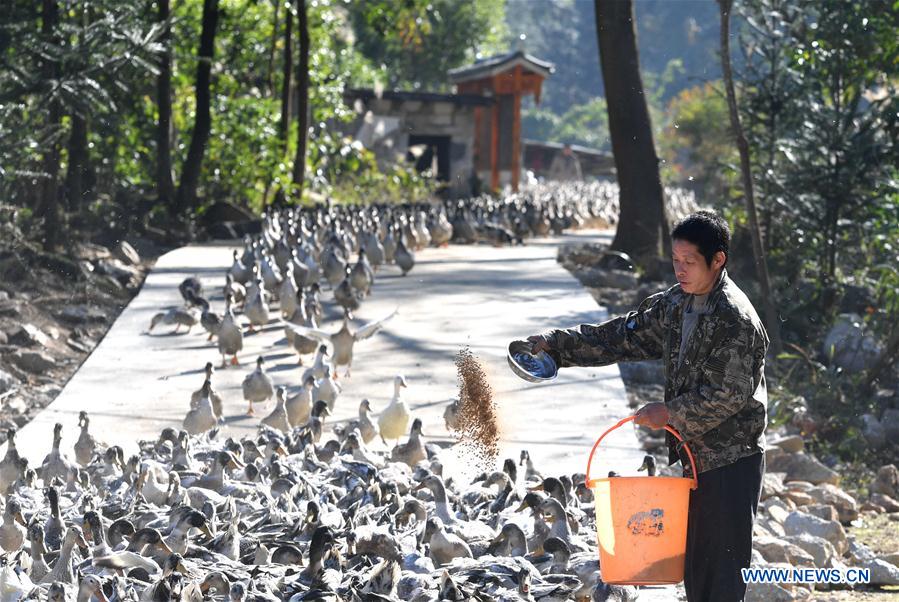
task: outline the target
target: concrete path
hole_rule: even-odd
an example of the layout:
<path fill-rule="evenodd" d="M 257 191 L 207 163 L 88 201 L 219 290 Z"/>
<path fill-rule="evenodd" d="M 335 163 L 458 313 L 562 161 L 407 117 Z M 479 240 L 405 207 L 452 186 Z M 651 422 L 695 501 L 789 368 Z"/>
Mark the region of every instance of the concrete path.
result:
<path fill-rule="evenodd" d="M 376 413 L 391 399 L 393 375 L 405 374 L 410 387 L 403 392 L 415 414 L 423 419 L 425 431 L 431 438 L 450 440 L 441 420 L 446 403 L 459 391 L 453 356 L 466 344 L 481 359 L 489 374 L 502 424 L 502 459 L 528 449 L 538 469 L 548 473 L 584 471 L 590 446 L 603 430 L 628 413 L 625 392 L 617 367 L 563 370 L 556 381 L 538 386 L 521 380 L 510 372 L 505 357 L 508 342 L 553 327 L 607 319 L 607 313 L 555 259 L 558 243 L 611 237 L 609 232 L 583 231 L 556 238 L 536 241 L 522 247 L 455 246 L 418 252 L 415 270 L 403 278 L 395 266 L 387 266 L 378 272 L 373 293 L 358 313 L 356 325 L 385 316 L 398 306 L 400 312 L 377 336 L 357 344 L 352 377 L 339 379 L 344 390 L 336 405 L 336 420 L 355 417 L 360 399 L 368 396 Z M 50 447 L 53 424 L 63 422 L 65 449 L 70 449 L 77 435 L 77 416 L 80 409 L 90 412 L 92 432 L 99 438 L 135 452 L 136 440 L 154 438 L 164 426 L 181 426 L 191 393 L 202 385 L 202 366 L 208 361 L 221 362 L 214 343 L 208 343 L 199 326 L 189 334 L 170 334 L 165 326 L 146 334 L 152 314 L 181 302 L 177 286 L 186 276 L 197 275 L 212 294 L 213 308 L 222 311 L 220 288 L 231 254 L 229 245 L 205 245 L 180 248 L 161 257 L 138 294 L 57 399 L 19 433 L 20 449 L 33 462 L 40 462 Z M 258 405 L 256 420 L 246 416 L 239 384 L 262 352 L 274 382 L 295 391 L 303 368 L 297 367 L 297 356 L 284 340 L 283 328 L 273 322 L 260 333 L 246 336 L 240 367 L 217 370 L 213 383 L 226 399 L 227 434 L 252 433 L 271 405 Z M 630 425 L 605 440 L 597 474 L 606 464 L 624 472 L 638 468 L 642 457 Z M 322 294 L 327 309 L 322 329 L 336 332 L 340 322 L 329 289 Z"/>
<path fill-rule="evenodd" d="M 355 418 L 360 399 L 367 396 L 376 412 L 390 400 L 394 375 L 405 374 L 410 387 L 402 391 L 430 440 L 453 441 L 441 418 L 447 402 L 459 392 L 453 356 L 465 345 L 481 359 L 489 375 L 501 419 L 502 444 L 499 462 L 527 448 L 537 468 L 545 474 L 583 472 L 594 440 L 620 418 L 629 415 L 624 388 L 618 368 L 565 369 L 552 384 L 534 385 L 521 380 L 509 370 L 505 357 L 508 342 L 553 327 L 607 319 L 607 313 L 555 259 L 559 243 L 611 238 L 611 231 L 582 231 L 555 238 L 533 241 L 522 247 L 457 246 L 420 251 L 413 272 L 402 278 L 394 265 L 379 270 L 373 292 L 358 313 L 356 324 L 383 317 L 397 307 L 401 311 L 380 333 L 356 346 L 352 378 L 339 378 L 344 390 L 335 407 L 336 420 Z M 83 409 L 91 415 L 91 431 L 99 440 L 124 446 L 127 455 L 136 451 L 136 440 L 155 438 L 164 426 L 180 427 L 192 392 L 201 386 L 203 364 L 222 360 L 198 325 L 190 334 L 169 334 L 166 326 L 151 335 L 145 334 L 153 313 L 182 302 L 176 286 L 187 276 L 197 275 L 212 295 L 214 310 L 222 310 L 220 287 L 231 260 L 231 245 L 198 245 L 178 249 L 160 257 L 141 291 L 115 322 L 107 335 L 54 402 L 19 432 L 19 450 L 38 465 L 50 448 L 54 423 L 64 424 L 64 448 L 70 452 L 77 435 L 77 415 Z M 240 385 L 261 352 L 275 383 L 296 391 L 302 370 L 279 325 L 273 322 L 260 333 L 246 336 L 240 367 L 217 370 L 213 383 L 225 399 L 226 435 L 250 434 L 273 404 L 259 404 L 255 419 L 246 416 Z M 592 474 L 601 475 L 613 468 L 623 474 L 634 474 L 643 457 L 631 424 L 605 439 Z M 465 477 L 485 468 L 474 465 L 466 455 L 451 447 L 442 456 L 449 472 Z M 322 329 L 336 332 L 340 322 L 329 289 L 322 293 L 327 315 Z M 673 588 L 653 588 L 659 597 L 646 590 L 641 600 L 674 599 Z"/>

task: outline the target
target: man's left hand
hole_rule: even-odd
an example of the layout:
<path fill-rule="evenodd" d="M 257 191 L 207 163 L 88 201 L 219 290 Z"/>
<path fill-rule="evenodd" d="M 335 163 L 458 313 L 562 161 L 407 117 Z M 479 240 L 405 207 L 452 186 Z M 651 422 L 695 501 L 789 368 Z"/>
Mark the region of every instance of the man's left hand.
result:
<path fill-rule="evenodd" d="M 636 412 L 634 421 L 636 424 L 648 427 L 654 430 L 663 429 L 668 422 L 669 416 L 668 410 L 664 403 L 657 402 L 653 402 L 645 405 Z"/>

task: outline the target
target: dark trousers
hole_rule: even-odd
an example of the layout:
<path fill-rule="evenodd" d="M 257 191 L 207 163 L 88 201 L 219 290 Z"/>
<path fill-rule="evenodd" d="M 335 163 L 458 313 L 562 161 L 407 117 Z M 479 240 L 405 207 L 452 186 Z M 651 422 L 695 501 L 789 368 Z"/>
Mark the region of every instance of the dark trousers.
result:
<path fill-rule="evenodd" d="M 740 569 L 750 567 L 753 527 L 761 491 L 762 478 L 765 471 L 764 453 L 758 453 L 741 459 L 734 463 L 699 474 L 698 488 L 691 492 L 689 509 L 684 582 L 688 602 L 742 602 L 747 586 L 743 581 Z"/>

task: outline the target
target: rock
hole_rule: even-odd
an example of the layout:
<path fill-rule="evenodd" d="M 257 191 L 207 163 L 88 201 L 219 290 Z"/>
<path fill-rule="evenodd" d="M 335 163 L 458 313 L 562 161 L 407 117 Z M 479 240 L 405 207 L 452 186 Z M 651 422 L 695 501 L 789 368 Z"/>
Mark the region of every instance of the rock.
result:
<path fill-rule="evenodd" d="M 607 287 L 629 290 L 635 289 L 638 284 L 637 276 L 632 272 L 617 270 L 605 270 L 597 268 L 583 268 L 576 271 L 575 275 L 584 286 L 600 288 Z"/>
<path fill-rule="evenodd" d="M 840 479 L 840 475 L 813 457 L 803 452 L 793 454 L 785 454 L 775 457 L 770 469 L 779 472 L 786 472 L 785 482 L 798 481 L 807 481 L 813 484 L 827 483 L 838 484 Z"/>
<path fill-rule="evenodd" d="M 820 504 L 827 504 L 835 507 L 838 514 L 840 522 L 848 523 L 858 518 L 858 509 L 856 500 L 849 494 L 837 487 L 830 484 L 826 483 L 807 490 L 807 492 L 814 500 Z"/>
<path fill-rule="evenodd" d="M 863 321 L 858 314 L 849 313 L 839 315 L 836 321 L 824 339 L 822 351 L 826 358 L 830 358 L 830 364 L 852 373 L 862 372 L 875 364 L 883 354 L 883 346 L 872 336 L 865 333 Z"/>
<path fill-rule="evenodd" d="M 884 560 L 875 558 L 862 562 L 859 566 L 870 571 L 870 585 L 885 586 L 894 586 L 899 585 L 899 567 Z"/>
<path fill-rule="evenodd" d="M 807 492 L 814 488 L 814 485 L 810 482 L 802 480 L 795 480 L 785 484 L 785 488 L 792 491 Z"/>
<path fill-rule="evenodd" d="M 866 501 L 861 505 L 860 510 L 862 512 L 883 513 L 887 511 L 881 506 L 874 503 L 870 501 Z"/>
<path fill-rule="evenodd" d="M 4 370 L 0 369 L 0 394 L 5 393 L 10 390 L 17 385 L 19 381 L 12 375 Z"/>
<path fill-rule="evenodd" d="M 131 244 L 123 240 L 118 243 L 114 250 L 115 257 L 125 264 L 131 266 L 140 265 L 140 256 Z"/>
<path fill-rule="evenodd" d="M 789 586 L 771 583 L 752 583 L 747 585 L 746 594 L 744 598 L 744 602 L 786 602 L 809 599 L 810 593 L 804 588 L 798 588 L 789 589 Z"/>
<path fill-rule="evenodd" d="M 891 497 L 881 493 L 873 493 L 871 496 L 871 502 L 883 508 L 887 512 L 899 512 L 899 502 Z"/>
<path fill-rule="evenodd" d="M 828 521 L 839 521 L 839 516 L 835 507 L 828 504 L 810 504 L 803 507 L 803 511 Z"/>
<path fill-rule="evenodd" d="M 795 453 L 804 451 L 804 441 L 802 437 L 798 435 L 792 435 L 770 440 L 768 443 L 779 448 L 788 453 Z"/>
<path fill-rule="evenodd" d="M 0 290 L 0 302 L 4 302 L 9 300 L 10 298 L 9 293 L 3 290 Z"/>
<path fill-rule="evenodd" d="M 56 363 L 53 358 L 39 351 L 28 351 L 20 350 L 10 356 L 13 362 L 22 369 L 33 374 L 39 374 L 47 371 L 55 367 Z"/>
<path fill-rule="evenodd" d="M 896 566 L 899 567 L 899 552 L 892 552 L 894 553 L 883 554 L 878 556 L 878 558 Z"/>
<path fill-rule="evenodd" d="M 899 468 L 894 464 L 881 466 L 878 470 L 875 481 L 872 485 L 871 490 L 873 492 L 881 493 L 890 497 L 899 498 Z"/>
<path fill-rule="evenodd" d="M 848 547 L 848 543 L 845 531 L 840 523 L 836 521 L 828 521 L 799 510 L 789 514 L 784 523 L 785 535 L 800 535 L 804 533 L 824 538 L 833 545 L 838 554 L 842 555 Z"/>
<path fill-rule="evenodd" d="M 5 332 L 1 330 L 0 331 L 0 346 L 9 344 L 8 343 L 8 338 Z"/>
<path fill-rule="evenodd" d="M 815 499 L 805 492 L 796 490 L 791 490 L 787 489 L 781 495 L 781 497 L 791 500 L 798 506 L 806 506 L 814 503 Z"/>
<path fill-rule="evenodd" d="M 886 440 L 894 442 L 899 441 L 899 409 L 893 408 L 888 408 L 883 413 L 880 422 L 883 427 L 885 432 Z"/>
<path fill-rule="evenodd" d="M 862 424 L 862 435 L 872 450 L 880 450 L 886 443 L 886 431 L 877 418 L 871 414 L 865 414 L 861 416 Z"/>
<path fill-rule="evenodd" d="M 864 544 L 853 539 L 849 541 L 849 546 L 845 555 L 853 562 L 858 563 L 875 558 L 876 556 L 870 548 Z"/>
<path fill-rule="evenodd" d="M 768 446 L 765 451 L 766 470 L 775 471 L 774 465 L 779 462 L 785 462 L 787 454 L 784 450 L 779 447 L 773 446 Z"/>
<path fill-rule="evenodd" d="M 19 327 L 8 337 L 10 342 L 16 345 L 29 347 L 34 346 L 45 347 L 49 341 L 49 337 L 37 327 L 31 324 L 24 324 Z"/>
<path fill-rule="evenodd" d="M 106 275 L 98 275 L 93 280 L 93 281 L 101 291 L 111 295 L 118 296 L 124 293 L 125 289 L 123 285 L 119 280 L 112 276 Z"/>
<path fill-rule="evenodd" d="M 785 473 L 781 473 L 765 472 L 763 479 L 761 495 L 761 500 L 765 500 L 776 496 L 780 496 L 784 491 L 784 486 L 783 482 L 785 477 Z"/>
<path fill-rule="evenodd" d="M 257 217 L 252 213 L 231 203 L 223 201 L 216 201 L 205 210 L 199 220 L 205 225 L 209 225 L 224 222 L 233 222 L 252 221 Z"/>
<path fill-rule="evenodd" d="M 816 567 L 824 568 L 830 566 L 831 562 L 836 556 L 836 551 L 834 547 L 830 542 L 823 538 L 805 533 L 797 535 L 787 536 L 783 539 L 788 542 L 799 547 L 812 556 Z"/>
<path fill-rule="evenodd" d="M 112 255 L 109 249 L 101 245 L 90 243 L 80 243 L 75 245 L 74 250 L 74 256 L 76 259 L 88 261 L 95 261 L 112 257 Z"/>
<path fill-rule="evenodd" d="M 665 382 L 664 367 L 660 360 L 649 360 L 651 361 L 622 362 L 618 364 L 623 379 L 630 382 L 644 384 L 660 384 Z"/>
<path fill-rule="evenodd" d="M 139 275 L 136 269 L 116 259 L 99 260 L 95 265 L 98 273 L 107 275 L 112 277 L 119 281 L 123 286 L 128 284 L 133 278 L 137 278 Z"/>
<path fill-rule="evenodd" d="M 106 322 L 106 316 L 100 308 L 87 305 L 75 305 L 65 307 L 56 315 L 60 320 L 74 324 L 78 324 L 94 322 Z"/>
<path fill-rule="evenodd" d="M 767 562 L 780 563 L 787 563 L 793 566 L 810 567 L 815 567 L 813 556 L 801 548 L 782 539 L 774 537 L 756 537 L 753 542 L 753 547 L 758 550 Z"/>
<path fill-rule="evenodd" d="M 795 504 L 791 503 L 780 498 L 772 498 L 766 502 L 768 502 L 766 508 L 768 515 L 777 522 L 782 525 L 789 513 L 796 509 Z"/>
<path fill-rule="evenodd" d="M 605 250 L 600 257 L 595 266 L 605 270 L 613 270 L 634 272 L 634 262 L 626 253 L 609 250 Z"/>

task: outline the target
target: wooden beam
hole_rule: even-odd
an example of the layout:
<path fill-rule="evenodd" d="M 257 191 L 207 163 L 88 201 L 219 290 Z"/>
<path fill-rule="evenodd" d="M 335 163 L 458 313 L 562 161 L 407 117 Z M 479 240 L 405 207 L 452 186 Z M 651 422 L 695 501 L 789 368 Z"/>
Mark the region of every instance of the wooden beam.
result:
<path fill-rule="evenodd" d="M 495 103 L 492 110 L 490 161 L 491 167 L 491 190 L 495 191 L 499 189 L 499 173 L 498 158 L 499 136 L 500 104 L 498 97 Z"/>
<path fill-rule="evenodd" d="M 473 168 L 476 174 L 480 165 L 482 152 L 481 145 L 483 122 L 483 108 L 477 105 L 474 109 L 474 135 L 473 156 L 474 154 Z"/>
<path fill-rule="evenodd" d="M 518 190 L 520 175 L 520 119 L 521 97 L 521 66 L 516 66 L 514 74 L 514 82 L 516 91 L 513 97 L 512 148 L 511 166 L 512 190 L 517 192 Z"/>

